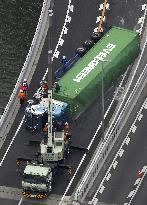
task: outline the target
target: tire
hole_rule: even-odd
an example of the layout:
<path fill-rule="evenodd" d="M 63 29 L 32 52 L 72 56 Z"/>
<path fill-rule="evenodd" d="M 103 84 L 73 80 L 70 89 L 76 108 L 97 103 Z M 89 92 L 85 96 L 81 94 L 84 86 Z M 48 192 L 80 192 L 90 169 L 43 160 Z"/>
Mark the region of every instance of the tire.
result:
<path fill-rule="evenodd" d="M 95 43 L 99 41 L 103 35 L 103 34 L 99 32 L 96 32 L 92 33 L 90 37 L 91 37 L 91 38 Z"/>
<path fill-rule="evenodd" d="M 76 49 L 75 53 L 79 55 L 80 57 L 84 56 L 86 52 L 86 48 L 82 47 L 80 47 Z"/>
<path fill-rule="evenodd" d="M 94 41 L 90 39 L 88 40 L 87 40 L 83 43 L 83 47 L 87 49 L 85 50 L 90 50 L 93 46 L 94 45 Z"/>

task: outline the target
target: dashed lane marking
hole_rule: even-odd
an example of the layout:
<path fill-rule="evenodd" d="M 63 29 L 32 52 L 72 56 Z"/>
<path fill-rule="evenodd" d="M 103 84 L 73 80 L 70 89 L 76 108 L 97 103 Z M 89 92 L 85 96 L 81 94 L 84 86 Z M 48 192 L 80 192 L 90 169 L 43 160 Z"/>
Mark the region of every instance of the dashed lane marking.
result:
<path fill-rule="evenodd" d="M 140 182 L 141 178 L 139 178 L 135 181 L 134 185 L 136 185 Z"/>
<path fill-rule="evenodd" d="M 115 169 L 118 163 L 119 162 L 115 161 L 112 166 L 113 166 L 113 169 Z"/>
<path fill-rule="evenodd" d="M 121 145 L 111 164 L 106 173 L 104 177 L 99 186 L 99 187 L 94 195 L 93 199 L 92 200 L 93 202 L 96 197 L 97 199 L 97 194 L 98 194 L 100 189 L 103 185 L 105 181 L 107 181 L 106 179 L 110 172 L 112 168 L 115 169 L 118 162 L 116 160 L 118 157 L 119 156 L 121 157 L 124 152 L 124 149 L 121 148 L 126 144 L 128 145 L 130 141 L 130 139 L 129 134 L 130 134 L 132 130 L 132 126 L 131 126 L 127 135 Z M 147 102 L 147 98 L 146 98 L 141 107 L 139 111 L 133 124 L 133 126 L 136 122 L 138 118 L 141 114 L 142 110 L 143 112 L 144 106 L 145 106 Z M 146 171 L 147 166 L 145 166 L 142 170 L 143 173 L 145 169 Z"/>
<path fill-rule="evenodd" d="M 8 153 L 8 152 L 12 145 L 21 127 L 24 121 L 25 117 L 24 115 L 23 117 L 15 133 L 15 134 L 12 139 L 4 155 L 3 156 L 3 157 L 0 163 L 0 167 L 1 167 Z"/>
<path fill-rule="evenodd" d="M 130 192 L 127 198 L 131 198 L 133 195 L 135 191 L 136 190 L 134 190 Z"/>
<path fill-rule="evenodd" d="M 129 145 L 130 139 L 130 137 L 127 137 L 125 141 L 126 144 Z"/>
<path fill-rule="evenodd" d="M 119 155 L 121 158 L 124 152 L 124 150 L 122 148 L 119 152 Z"/>
<path fill-rule="evenodd" d="M 102 194 L 105 188 L 103 184 L 100 188 L 99 193 L 101 193 Z"/>
<path fill-rule="evenodd" d="M 135 132 L 137 128 L 137 127 L 134 123 L 131 128 L 133 134 L 134 132 L 135 134 Z"/>
<path fill-rule="evenodd" d="M 140 114 L 138 118 L 138 122 L 139 120 L 140 122 L 143 117 L 143 114 Z"/>
<path fill-rule="evenodd" d="M 141 177 L 137 177 L 139 178 L 135 181 L 133 189 L 129 194 L 127 197 L 127 199 L 128 203 L 124 203 L 124 205 L 131 205 L 133 200 L 137 193 L 145 177 L 147 173 L 147 166 L 144 166 L 142 170 L 141 169 L 142 176 Z"/>
<path fill-rule="evenodd" d="M 111 173 L 109 173 L 106 178 L 106 181 L 110 181 L 109 180 L 111 176 Z"/>

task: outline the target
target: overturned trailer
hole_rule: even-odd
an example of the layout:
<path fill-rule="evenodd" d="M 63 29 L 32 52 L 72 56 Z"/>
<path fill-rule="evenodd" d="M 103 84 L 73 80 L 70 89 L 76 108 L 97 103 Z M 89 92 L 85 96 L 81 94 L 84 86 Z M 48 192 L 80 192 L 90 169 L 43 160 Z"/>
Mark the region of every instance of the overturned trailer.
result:
<path fill-rule="evenodd" d="M 123 73 L 126 69 L 128 65 L 132 63 L 139 54 L 140 46 L 140 39 L 138 33 L 130 30 L 114 27 L 112 27 L 106 35 L 97 43 L 80 59 L 78 61 L 58 82 L 60 87 L 59 91 L 53 93 L 53 98 L 60 101 L 65 102 L 69 105 L 69 115 L 71 119 L 72 119 L 78 116 L 88 108 L 96 98 L 98 96 L 101 94 L 102 69 L 102 61 L 109 60 L 108 62 L 103 63 L 103 69 L 104 89 L 106 90 L 111 85 L 112 81 L 115 81 L 119 75 Z"/>

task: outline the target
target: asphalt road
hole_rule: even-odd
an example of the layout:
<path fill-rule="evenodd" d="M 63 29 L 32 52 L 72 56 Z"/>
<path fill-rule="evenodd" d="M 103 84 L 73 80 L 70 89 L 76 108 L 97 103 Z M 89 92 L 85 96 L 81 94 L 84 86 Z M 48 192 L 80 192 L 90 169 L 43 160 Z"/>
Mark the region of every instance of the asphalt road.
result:
<path fill-rule="evenodd" d="M 147 189 L 147 182 L 146 184 L 147 177 L 145 177 L 141 185 L 141 186 L 138 191 L 134 198 L 133 202 L 132 200 L 132 205 L 136 205 L 141 204 L 142 205 L 146 205 L 147 199 L 146 191 Z"/>
<path fill-rule="evenodd" d="M 123 147 L 124 151 L 123 157 L 119 158 L 117 168 L 110 174 L 112 174 L 110 180 L 104 184 L 105 188 L 105 189 L 102 194 L 98 194 L 98 197 L 99 201 L 107 203 L 113 203 L 119 205 L 121 205 L 128 202 L 128 198 L 127 198 L 129 194 L 133 189 L 134 188 L 134 184 L 137 178 L 137 171 L 142 169 L 143 167 L 147 165 L 146 151 L 147 143 L 146 136 L 145 138 L 147 131 L 146 123 L 147 117 L 147 111 L 144 109 L 142 112 L 143 117 L 141 121 L 137 121 L 135 124 L 137 127 L 135 133 L 130 133 L 129 137 L 130 137 L 131 140 L 128 146 L 126 145 Z M 145 187 L 147 186 L 146 179 L 145 177 L 144 180 L 141 186 L 141 187 L 135 197 L 132 204 L 135 205 L 140 205 L 138 204 L 145 205 L 146 203 L 145 199 L 146 197 L 146 191 Z"/>
<path fill-rule="evenodd" d="M 64 37 L 65 42 L 60 51 L 62 55 L 66 55 L 69 59 L 73 55 L 74 51 L 77 47 L 81 45 L 84 40 L 88 39 L 90 34 L 96 26 L 96 19 L 100 14 L 98 10 L 99 5 L 103 1 L 91 0 L 93 1 L 86 0 L 78 2 L 74 0 L 72 2 L 74 6 L 74 12 L 70 15 L 72 15 L 72 19 L 70 25 L 68 26 L 69 30 L 67 36 Z M 3 164 L 0 169 L 0 185 L 21 188 L 21 177 L 16 171 L 16 166 L 15 161 L 17 157 L 28 157 L 33 158 L 36 151 L 36 147 L 29 148 L 28 144 L 28 140 L 33 139 L 38 139 L 42 137 L 31 133 L 26 130 L 25 129 L 23 124 L 12 146 L 9 151 L 7 156 Z M 96 102 L 83 114 L 80 117 L 77 122 L 73 125 L 72 130 L 73 136 L 72 143 L 75 145 L 79 145 L 87 147 L 91 140 L 101 119 L 101 100 L 99 97 Z M 110 20 L 114 25 L 120 26 L 121 22 L 121 16 L 124 16 L 125 22 L 124 27 L 134 28 L 137 23 L 137 19 L 139 15 L 138 9 L 140 12 L 140 1 L 135 4 L 135 8 L 133 10 L 131 9 L 135 2 L 127 2 L 128 6 L 117 1 L 111 5 Z M 55 26 L 53 38 L 53 46 L 54 48 L 60 33 L 63 24 L 66 13 L 67 5 L 67 0 L 62 2 L 62 4 L 60 0 L 56 0 L 53 24 Z M 47 66 L 47 50 L 48 46 L 47 39 L 36 70 L 32 81 L 30 86 L 29 99 L 37 88 L 37 86 L 44 74 Z M 70 176 L 66 173 L 62 173 L 57 176 L 55 185 L 54 186 L 53 193 L 62 195 L 64 192 L 70 180 Z M 21 120 L 25 110 L 20 110 L 5 143 L 4 144 L 1 150 L 0 157 L 1 159 L 19 124 Z M 80 170 L 72 186 L 68 193 L 69 196 L 74 189 L 82 174 L 100 138 L 100 133 L 96 139 L 88 156 Z M 77 151 L 72 151 L 69 156 L 67 163 L 72 165 L 73 174 L 76 169 L 83 155 L 83 152 Z M 107 108 L 113 96 L 114 86 L 105 94 L 105 108 Z M 55 69 L 58 67 L 59 63 L 55 60 L 53 65 Z M 129 12 L 134 12 L 131 18 Z M 133 23 L 130 25 L 130 17 Z M 59 58 L 63 57 L 60 54 Z M 0 204 L 3 203 L 0 199 Z M 124 10 L 119 8 L 123 8 L 124 5 Z M 135 14 L 136 18 L 133 17 Z"/>

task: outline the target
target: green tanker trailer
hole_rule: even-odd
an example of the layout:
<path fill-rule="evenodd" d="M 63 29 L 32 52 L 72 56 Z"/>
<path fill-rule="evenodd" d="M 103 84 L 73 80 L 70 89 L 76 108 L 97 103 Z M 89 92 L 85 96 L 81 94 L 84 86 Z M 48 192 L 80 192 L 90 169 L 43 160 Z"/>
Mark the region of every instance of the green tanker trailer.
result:
<path fill-rule="evenodd" d="M 133 31 L 116 27 L 112 27 L 106 35 L 102 37 L 100 41 L 99 41 L 81 58 L 74 65 L 58 82 L 60 89 L 56 92 L 53 93 L 53 99 L 68 103 L 68 109 L 69 115 L 72 120 L 78 116 L 88 108 L 99 95 L 101 95 L 102 68 L 102 61 L 109 60 L 109 62 L 103 63 L 103 70 L 104 88 L 105 90 L 110 87 L 112 81 L 116 80 L 118 76 L 124 72 L 128 66 L 128 65 L 132 63 L 138 55 L 140 50 L 140 39 L 138 33 Z"/>

